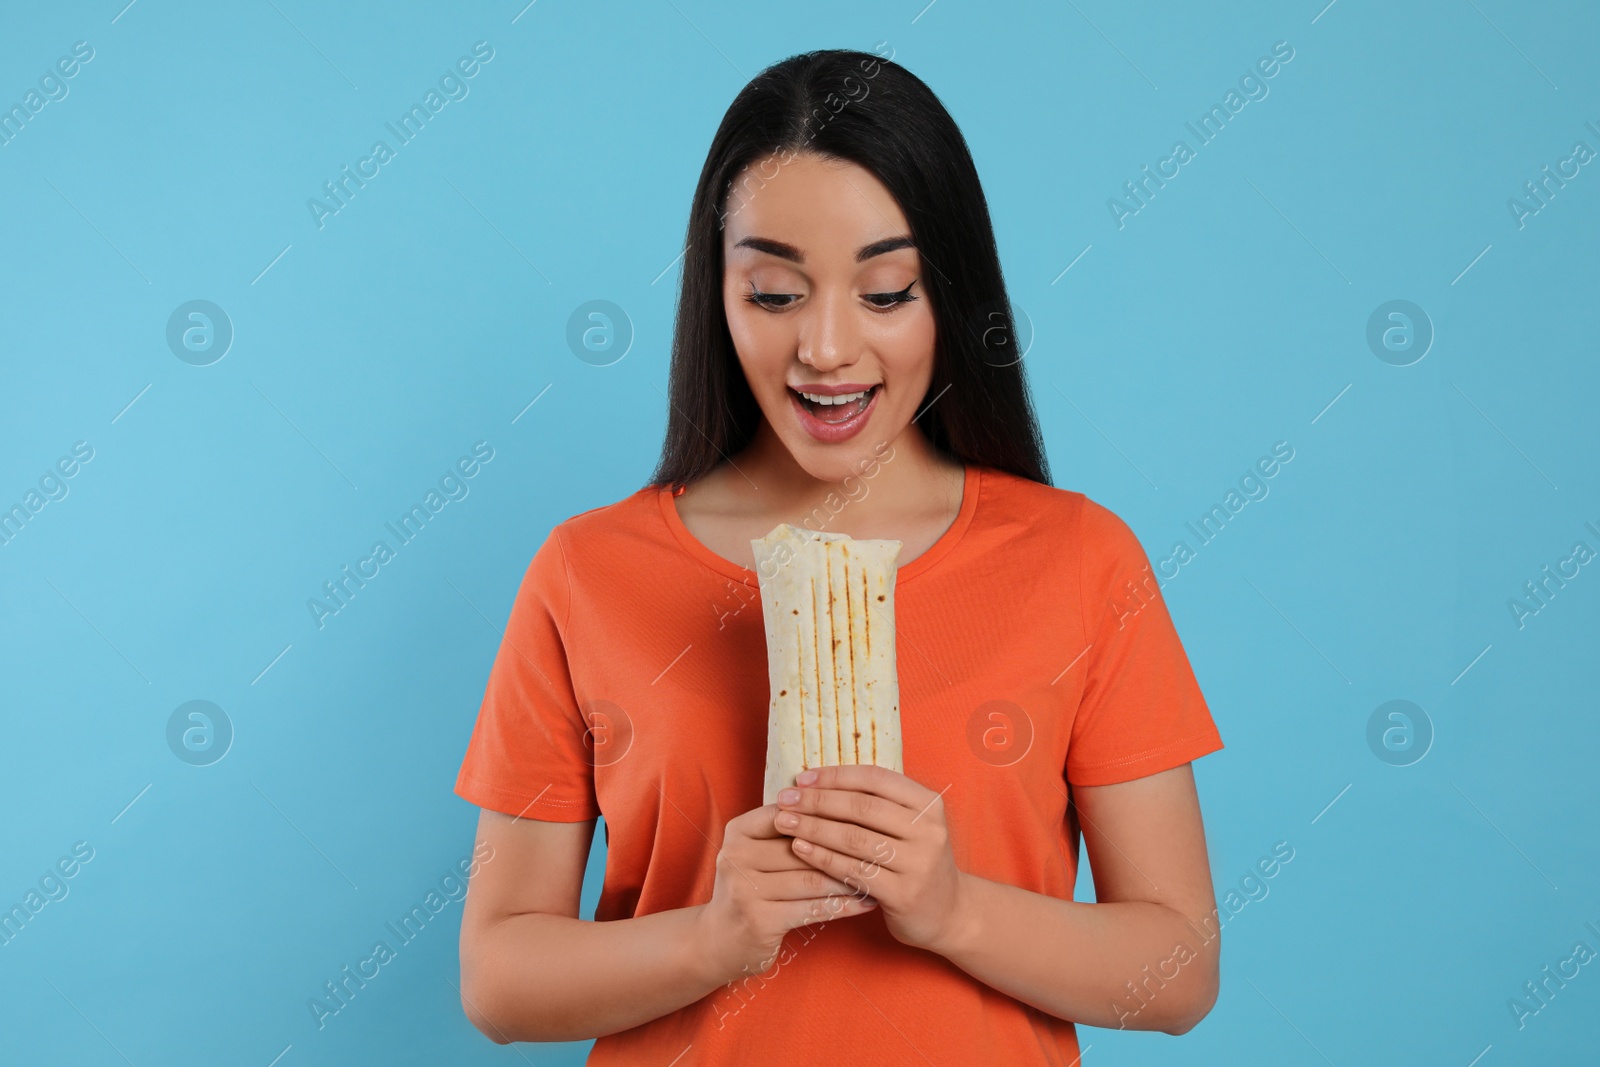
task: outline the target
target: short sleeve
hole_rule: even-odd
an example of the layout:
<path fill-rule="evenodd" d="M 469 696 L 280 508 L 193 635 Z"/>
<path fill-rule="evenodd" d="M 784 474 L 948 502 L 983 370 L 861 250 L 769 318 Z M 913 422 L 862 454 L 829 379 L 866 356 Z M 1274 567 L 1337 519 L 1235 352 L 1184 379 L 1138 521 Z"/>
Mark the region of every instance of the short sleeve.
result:
<path fill-rule="evenodd" d="M 1079 517 L 1080 573 L 1079 586 L 1083 631 L 1089 644 L 1084 654 L 1086 681 L 1072 725 L 1064 771 L 1069 783 L 1084 786 L 1119 783 L 1173 768 L 1224 747 L 1143 549 L 1132 530 L 1110 510 L 1084 496 Z"/>
<path fill-rule="evenodd" d="M 560 533 L 556 527 L 535 554 L 523 578 L 493 664 L 475 726 L 455 784 L 455 792 L 472 804 L 513 815 L 546 821 L 579 822 L 599 815 L 593 781 L 593 761 L 586 743 L 587 726 L 571 681 L 564 636 L 570 612 L 570 591 Z"/>

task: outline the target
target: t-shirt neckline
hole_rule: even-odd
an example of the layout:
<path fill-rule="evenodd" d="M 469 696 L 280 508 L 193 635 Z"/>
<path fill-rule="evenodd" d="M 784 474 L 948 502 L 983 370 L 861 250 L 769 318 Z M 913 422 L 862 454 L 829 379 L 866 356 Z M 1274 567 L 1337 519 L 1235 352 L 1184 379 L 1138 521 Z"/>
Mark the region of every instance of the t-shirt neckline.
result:
<path fill-rule="evenodd" d="M 950 526 L 927 550 L 909 563 L 898 568 L 896 574 L 896 586 L 915 578 L 933 566 L 956 546 L 972 523 L 977 508 L 981 482 L 981 468 L 973 464 L 964 464 L 963 495 L 958 514 Z M 713 551 L 690 532 L 677 511 L 670 486 L 660 486 L 656 491 L 660 512 L 668 528 L 683 549 L 695 558 L 718 573 L 753 587 L 760 587 L 756 570 L 738 565 Z"/>

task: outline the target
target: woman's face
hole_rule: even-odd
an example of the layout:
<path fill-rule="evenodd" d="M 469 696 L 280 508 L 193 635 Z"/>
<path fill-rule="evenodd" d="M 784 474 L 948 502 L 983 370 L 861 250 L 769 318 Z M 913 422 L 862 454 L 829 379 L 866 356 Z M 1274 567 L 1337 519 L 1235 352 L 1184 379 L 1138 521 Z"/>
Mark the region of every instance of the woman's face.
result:
<path fill-rule="evenodd" d="M 723 232 L 725 310 L 731 336 L 746 379 L 770 427 L 802 468 L 817 479 L 836 482 L 860 472 L 911 425 L 931 382 L 936 326 L 917 249 L 910 244 L 910 227 L 888 189 L 861 165 L 801 153 L 780 166 L 776 156 L 754 163 L 736 180 L 727 201 Z M 824 406 L 802 398 L 800 392 L 848 395 L 869 390 L 866 399 Z"/>

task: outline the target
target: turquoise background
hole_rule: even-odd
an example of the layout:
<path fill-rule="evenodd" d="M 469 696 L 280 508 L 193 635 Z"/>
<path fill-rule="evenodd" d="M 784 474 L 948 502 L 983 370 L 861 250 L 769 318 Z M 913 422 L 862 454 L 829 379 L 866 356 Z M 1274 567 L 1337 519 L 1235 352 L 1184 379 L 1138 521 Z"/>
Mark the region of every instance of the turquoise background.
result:
<path fill-rule="evenodd" d="M 1594 408 L 1600 377 L 1600 163 L 1588 164 L 1520 227 L 1506 204 L 1581 141 L 1600 151 L 1599 12 L 1588 3 L 1229 3 L 924 4 L 510 3 L 96 2 L 8 7 L 0 19 L 0 106 L 18 103 L 81 40 L 94 55 L 0 150 L 0 508 L 20 503 L 79 441 L 93 453 L 1 550 L 0 908 L 10 909 L 80 841 L 93 855 L 0 951 L 0 1060 L 34 1064 L 580 1063 L 589 1044 L 493 1046 L 460 1011 L 455 901 L 320 1030 L 307 1003 L 471 852 L 477 811 L 450 792 L 519 579 L 552 524 L 642 486 L 660 446 L 678 258 L 692 189 L 717 122 L 739 88 L 765 65 L 811 47 L 879 48 L 929 82 L 966 132 L 989 198 L 1012 297 L 1034 330 L 1026 362 L 1058 486 L 1084 491 L 1125 518 L 1157 561 L 1181 538 L 1196 550 L 1164 590 L 1227 747 L 1196 764 L 1219 900 L 1281 840 L 1295 855 L 1225 927 L 1222 997 L 1187 1036 L 1081 1028 L 1087 1064 L 1536 1064 L 1592 1059 L 1600 1034 L 1600 965 L 1586 965 L 1519 1028 L 1508 1002 L 1600 928 L 1595 642 L 1600 630 L 1600 565 L 1586 565 L 1520 626 L 1507 603 L 1581 541 L 1600 551 Z M 427 528 L 320 629 L 305 605 L 481 441 L 494 452 Z M 1222 132 L 1119 229 L 1107 205 L 1282 40 L 1295 54 Z M 320 229 L 306 205 L 481 40 L 494 57 Z M 192 699 L 220 706 L 233 729 L 224 759 L 194 767 L 168 747 L 168 722 Z M 1367 342 L 1368 318 L 1391 299 L 1419 305 L 1435 336 L 1425 355 L 1381 358 Z M 1187 529 L 1281 440 L 1295 457 L 1204 547 Z M 234 330 L 230 348 L 180 359 L 167 340 L 169 317 L 192 299 L 219 305 Z M 581 360 L 567 342 L 568 319 L 591 299 L 617 304 L 626 354 Z M 1391 699 L 1414 703 L 1412 748 L 1368 744 L 1369 720 Z M 583 901 L 592 915 L 603 858 L 597 843 Z"/>

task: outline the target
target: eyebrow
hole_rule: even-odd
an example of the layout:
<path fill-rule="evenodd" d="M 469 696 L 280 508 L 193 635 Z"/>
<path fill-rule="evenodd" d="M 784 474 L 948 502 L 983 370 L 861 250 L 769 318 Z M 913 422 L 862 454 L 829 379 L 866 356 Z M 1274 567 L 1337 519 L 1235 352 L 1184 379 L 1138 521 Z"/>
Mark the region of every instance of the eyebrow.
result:
<path fill-rule="evenodd" d="M 734 248 L 746 247 L 801 264 L 805 262 L 803 253 L 797 247 L 781 241 L 755 236 L 748 236 L 734 244 Z M 854 257 L 858 263 L 882 254 L 908 247 L 916 247 L 910 236 L 896 236 L 875 241 L 859 248 Z"/>

